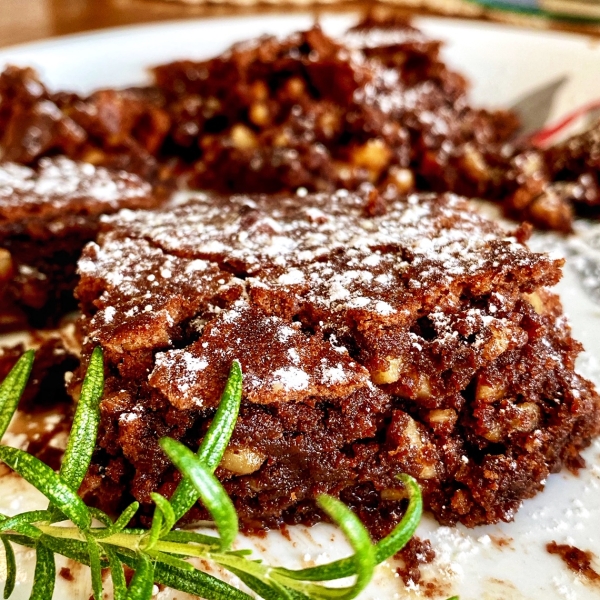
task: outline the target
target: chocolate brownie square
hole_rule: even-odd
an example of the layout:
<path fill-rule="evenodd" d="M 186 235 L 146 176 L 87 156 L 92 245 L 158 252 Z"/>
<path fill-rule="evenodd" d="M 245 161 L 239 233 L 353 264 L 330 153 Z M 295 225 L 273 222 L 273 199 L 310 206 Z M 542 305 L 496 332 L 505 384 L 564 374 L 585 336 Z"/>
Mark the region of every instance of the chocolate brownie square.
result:
<path fill-rule="evenodd" d="M 314 496 L 323 491 L 340 497 L 358 511 L 377 537 L 388 531 L 401 515 L 403 493 L 395 476 L 405 471 L 420 480 L 426 504 L 441 522 L 474 525 L 511 519 L 523 500 L 541 490 L 549 473 L 578 462 L 578 454 L 600 428 L 600 401 L 592 385 L 573 370 L 580 346 L 571 336 L 557 297 L 548 290 L 560 277 L 561 261 L 527 250 L 525 229 L 508 232 L 472 211 L 465 200 L 453 195 L 382 195 L 372 188 L 348 191 L 297 196 L 198 196 L 163 211 L 123 211 L 102 221 L 100 238 L 86 247 L 79 263 L 84 364 L 95 345 L 103 346 L 106 363 L 106 390 L 101 406 L 102 430 L 91 470 L 83 488 L 84 497 L 112 510 L 134 497 L 149 508 L 151 490 L 170 495 L 179 478 L 156 442 L 167 434 L 197 449 L 215 409 L 232 360 L 240 359 L 244 373 L 244 395 L 239 419 L 218 474 L 224 483 L 246 528 L 319 520 Z M 199 506 L 187 518 L 204 517 Z"/>

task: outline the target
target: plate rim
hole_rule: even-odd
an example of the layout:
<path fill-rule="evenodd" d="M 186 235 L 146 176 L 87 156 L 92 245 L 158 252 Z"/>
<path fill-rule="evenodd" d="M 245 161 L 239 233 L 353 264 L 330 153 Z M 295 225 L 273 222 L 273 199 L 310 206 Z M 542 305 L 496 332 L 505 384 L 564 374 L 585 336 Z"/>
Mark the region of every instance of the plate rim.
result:
<path fill-rule="evenodd" d="M 327 10 L 304 10 L 291 13 L 277 12 L 264 14 L 207 16 L 168 20 L 159 22 L 134 23 L 46 37 L 39 40 L 34 40 L 0 47 L 0 60 L 4 60 L 4 55 L 26 51 L 44 51 L 64 44 L 68 45 L 122 35 L 133 32 L 138 33 L 148 33 L 188 27 L 210 23 L 216 26 L 225 25 L 229 22 L 275 21 L 293 16 L 305 18 L 312 16 L 316 24 L 321 19 L 340 19 L 354 16 L 358 18 L 365 13 L 355 9 L 348 8 L 348 10 L 335 11 Z M 600 39 L 583 32 L 579 33 L 568 31 L 547 30 L 512 24 L 457 17 L 434 16 L 414 14 L 408 19 L 418 26 L 423 23 L 448 26 L 454 29 L 464 28 L 478 31 L 485 30 L 542 39 L 578 43 L 587 42 L 592 48 L 597 47 L 600 51 Z"/>

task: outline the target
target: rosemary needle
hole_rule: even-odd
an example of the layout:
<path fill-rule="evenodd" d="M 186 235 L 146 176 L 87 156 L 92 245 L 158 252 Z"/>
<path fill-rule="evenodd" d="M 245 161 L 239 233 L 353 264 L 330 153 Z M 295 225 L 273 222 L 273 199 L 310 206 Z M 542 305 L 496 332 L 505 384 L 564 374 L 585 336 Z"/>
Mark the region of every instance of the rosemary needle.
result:
<path fill-rule="evenodd" d="M 234 361 L 217 411 L 197 454 L 173 439 L 163 437 L 159 444 L 182 475 L 182 481 L 170 499 L 152 493 L 155 511 L 150 530 L 126 528 L 140 506 L 135 501 L 114 520 L 104 513 L 85 504 L 77 492 L 88 470 L 97 439 L 104 376 L 102 352 L 98 347 L 91 356 L 60 471 L 56 472 L 34 456 L 15 448 L 0 445 L 0 458 L 50 500 L 48 510 L 31 511 L 12 517 L 0 515 L 0 538 L 4 547 L 7 575 L 3 597 L 11 597 L 18 571 L 12 545 L 21 545 L 35 550 L 36 563 L 31 600 L 46 600 L 51 597 L 55 582 L 55 555 L 62 555 L 90 567 L 94 599 L 99 600 L 103 597 L 103 568 L 111 573 L 115 600 L 150 600 L 155 582 L 210 600 L 252 600 L 247 593 L 197 568 L 185 559 L 202 558 L 230 571 L 263 600 L 349 600 L 356 597 L 369 583 L 376 565 L 399 551 L 414 533 L 422 512 L 421 494 L 415 479 L 403 474 L 400 479 L 408 492 L 408 506 L 404 517 L 391 534 L 377 544 L 373 544 L 365 528 L 356 515 L 337 499 L 323 494 L 316 502 L 346 536 L 353 549 L 352 556 L 318 567 L 296 570 L 268 566 L 252 557 L 252 551 L 233 550 L 232 545 L 238 533 L 238 519 L 233 504 L 213 472 L 220 463 L 236 423 L 242 396 L 242 371 L 238 361 Z M 0 386 L 0 435 L 6 431 L 26 385 L 34 358 L 32 351 L 23 355 Z M 219 537 L 174 529 L 177 522 L 198 500 L 202 501 L 214 520 Z M 352 576 L 354 582 L 346 587 L 330 587 L 325 583 Z M 124 567 L 134 570 L 134 575 L 127 587 Z M 54 525 L 59 520 L 70 520 L 72 525 Z"/>

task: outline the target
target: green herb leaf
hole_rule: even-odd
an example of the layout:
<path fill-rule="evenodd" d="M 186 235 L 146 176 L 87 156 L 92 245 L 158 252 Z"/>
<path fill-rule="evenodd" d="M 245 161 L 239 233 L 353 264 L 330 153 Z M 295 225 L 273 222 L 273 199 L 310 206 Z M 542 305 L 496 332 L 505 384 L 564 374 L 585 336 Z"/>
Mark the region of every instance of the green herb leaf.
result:
<path fill-rule="evenodd" d="M 228 570 L 234 574 L 250 589 L 259 595 L 259 597 L 265 600 L 287 600 L 287 595 L 279 590 L 264 582 L 260 579 L 239 569 L 228 567 Z"/>
<path fill-rule="evenodd" d="M 41 535 L 41 531 L 36 527 L 32 525 L 33 523 L 48 522 L 50 515 L 49 511 L 42 510 L 40 511 L 29 511 L 5 520 L 0 523 L 0 532 L 7 531 L 15 531 L 31 537 L 35 539 Z"/>
<path fill-rule="evenodd" d="M 175 524 L 176 520 L 177 520 L 174 512 L 172 506 L 169 501 L 159 494 L 155 493 L 151 493 L 150 495 L 152 499 L 162 514 L 164 522 L 163 529 L 165 534 L 171 530 Z"/>
<path fill-rule="evenodd" d="M 2 438 L 8 427 L 20 400 L 24 390 L 31 371 L 34 360 L 34 350 L 29 350 L 20 357 L 0 386 L 0 438 Z"/>
<path fill-rule="evenodd" d="M 96 347 L 92 354 L 82 386 L 81 392 L 60 471 L 63 480 L 76 492 L 79 488 L 88 469 L 95 446 L 100 418 L 99 403 L 103 393 L 104 379 L 103 356 L 101 347 Z"/>
<path fill-rule="evenodd" d="M 89 567 L 89 554 L 86 542 L 65 538 L 56 537 L 44 534 L 39 539 L 39 543 L 51 550 L 56 554 L 59 554 Z M 22 545 L 26 545 L 23 540 L 15 540 Z M 102 565 L 103 569 L 108 564 L 103 561 Z"/>
<path fill-rule="evenodd" d="M 93 595 L 96 600 L 102 600 L 102 573 L 101 560 L 102 550 L 97 541 L 89 534 L 86 536 L 89 558 L 89 563 L 91 571 Z"/>
<path fill-rule="evenodd" d="M 215 521 L 221 540 L 221 550 L 228 550 L 238 533 L 238 520 L 234 505 L 220 483 L 211 472 L 192 451 L 182 444 L 170 438 L 163 438 L 158 442 L 172 462 L 192 484 L 196 489 L 202 501 Z"/>
<path fill-rule="evenodd" d="M 103 529 L 93 529 L 92 532 L 96 539 L 103 539 L 115 534 L 122 532 L 127 526 L 139 508 L 139 503 L 135 501 L 128 506 L 114 523 Z M 96 516 L 93 512 L 94 516 Z"/>
<path fill-rule="evenodd" d="M 158 562 L 175 567 L 184 571 L 190 572 L 194 572 L 196 569 L 192 564 L 182 559 L 163 552 L 157 551 L 152 551 L 148 554 Z"/>
<path fill-rule="evenodd" d="M 356 580 L 353 586 L 347 588 L 345 594 L 336 596 L 336 598 L 349 600 L 356 597 L 368 584 L 372 577 L 375 566 L 375 550 L 368 532 L 358 517 L 340 501 L 330 496 L 322 495 L 317 498 L 317 503 L 340 529 L 344 532 L 354 551 L 353 559 L 356 576 Z"/>
<path fill-rule="evenodd" d="M 91 517 L 88 509 L 84 503 L 63 479 L 48 466 L 33 456 L 19 449 L 2 446 L 0 450 L 0 458 L 9 466 L 35 487 L 43 494 L 63 513 L 76 525 L 86 531 L 91 526 Z"/>
<path fill-rule="evenodd" d="M 143 553 L 139 553 L 137 557 L 135 568 L 135 572 L 127 592 L 126 600 L 151 600 L 154 583 L 154 565 L 149 556 Z"/>
<path fill-rule="evenodd" d="M 13 544 L 21 545 L 28 548 L 35 548 L 37 540 L 33 540 L 27 536 L 16 533 L 6 533 L 2 535 Z"/>
<path fill-rule="evenodd" d="M 423 509 L 422 495 L 417 481 L 412 477 L 406 474 L 402 474 L 397 477 L 403 484 L 407 490 L 409 502 L 407 509 L 401 521 L 390 534 L 381 540 L 376 547 L 376 560 L 378 564 L 393 556 L 405 546 L 414 534 L 422 517 Z"/>
<path fill-rule="evenodd" d="M 177 568 L 171 565 L 165 565 L 159 562 L 156 566 L 155 573 L 155 578 L 157 582 L 177 590 L 198 596 L 206 600 L 252 600 L 252 597 L 242 591 L 235 588 L 223 581 L 196 569 L 192 572 Z"/>
<path fill-rule="evenodd" d="M 113 600 L 124 600 L 127 594 L 127 590 L 123 567 L 116 553 L 110 545 L 105 545 L 103 549 L 108 559 L 113 587 Z"/>
<path fill-rule="evenodd" d="M 154 513 L 153 518 L 149 532 L 144 536 L 144 540 L 141 547 L 144 551 L 149 551 L 155 546 L 159 539 L 163 524 L 163 519 L 162 514 L 160 510 L 156 508 Z"/>
<path fill-rule="evenodd" d="M 9 541 L 4 536 L 0 536 L 4 547 L 6 560 L 7 574 L 4 589 L 4 594 L 3 596 L 5 600 L 11 595 L 14 589 L 16 580 L 16 563 L 14 551 Z"/>
<path fill-rule="evenodd" d="M 100 510 L 95 507 L 88 507 L 89 512 L 92 517 L 98 520 L 107 527 L 113 526 L 113 521 L 107 514 Z"/>
<path fill-rule="evenodd" d="M 408 475 L 403 475 L 398 476 L 407 489 L 409 501 L 407 509 L 402 519 L 390 534 L 378 542 L 375 547 L 375 559 L 377 565 L 391 557 L 401 550 L 414 534 L 422 515 L 423 508 L 422 497 L 419 486 L 415 479 Z M 279 567 L 275 570 L 290 578 L 302 581 L 331 581 L 355 574 L 354 565 L 351 556 L 320 566 L 297 570 L 292 570 Z"/>
<path fill-rule="evenodd" d="M 38 543 L 36 546 L 36 564 L 32 591 L 30 596 L 30 600 L 47 600 L 52 597 L 55 584 L 56 574 L 54 554 L 52 551 L 42 544 Z"/>
<path fill-rule="evenodd" d="M 216 547 L 220 547 L 221 542 L 218 537 L 203 534 L 191 531 L 181 530 L 175 530 L 170 532 L 165 537 L 164 535 L 163 540 L 181 543 L 190 543 L 208 546 L 212 548 Z"/>
<path fill-rule="evenodd" d="M 239 361 L 234 360 L 231 366 L 228 378 L 216 413 L 204 439 L 198 450 L 197 455 L 204 465 L 213 472 L 221 461 L 232 434 L 239 412 L 242 394 L 242 370 Z M 178 521 L 196 502 L 200 496 L 190 481 L 184 478 L 176 489 L 170 501 Z"/>
<path fill-rule="evenodd" d="M 310 596 L 307 595 L 297 590 L 289 588 L 277 583 L 278 582 L 273 582 L 277 588 L 287 599 L 292 600 L 310 600 Z"/>

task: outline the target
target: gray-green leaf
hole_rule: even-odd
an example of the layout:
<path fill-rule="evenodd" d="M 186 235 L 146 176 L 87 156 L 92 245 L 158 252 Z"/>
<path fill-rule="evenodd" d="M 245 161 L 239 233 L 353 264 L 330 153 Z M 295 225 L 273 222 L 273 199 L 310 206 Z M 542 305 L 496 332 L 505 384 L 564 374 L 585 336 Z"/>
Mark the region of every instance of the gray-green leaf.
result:
<path fill-rule="evenodd" d="M 100 419 L 99 404 L 103 392 L 104 378 L 103 356 L 101 347 L 96 347 L 92 353 L 89 365 L 83 382 L 80 396 L 60 471 L 63 480 L 76 492 L 79 488 L 88 469 L 96 443 L 98 427 Z"/>
<path fill-rule="evenodd" d="M 91 517 L 87 507 L 81 499 L 60 476 L 40 460 L 19 449 L 3 446 L 0 450 L 0 458 L 9 466 L 35 487 L 43 494 L 68 518 L 76 525 L 86 531 L 91 526 Z"/>
<path fill-rule="evenodd" d="M 20 357 L 0 386 L 0 438 L 2 438 L 8 427 L 20 400 L 24 390 L 30 374 L 34 360 L 34 350 L 29 350 Z"/>

